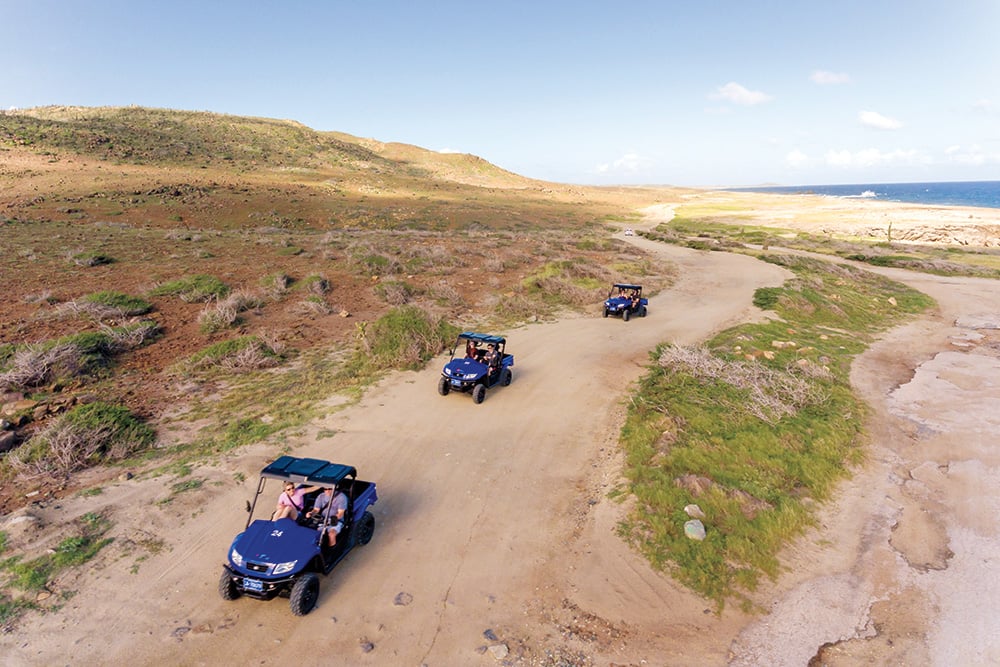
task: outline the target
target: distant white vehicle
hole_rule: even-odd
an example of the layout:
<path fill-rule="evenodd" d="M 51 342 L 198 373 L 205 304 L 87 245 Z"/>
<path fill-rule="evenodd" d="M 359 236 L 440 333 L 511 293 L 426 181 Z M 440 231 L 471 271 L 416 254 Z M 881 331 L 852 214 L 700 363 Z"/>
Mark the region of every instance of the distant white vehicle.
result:
<path fill-rule="evenodd" d="M 634 233 L 633 229 L 629 228 L 626 228 L 624 234 L 627 236 L 632 236 L 635 234 Z"/>

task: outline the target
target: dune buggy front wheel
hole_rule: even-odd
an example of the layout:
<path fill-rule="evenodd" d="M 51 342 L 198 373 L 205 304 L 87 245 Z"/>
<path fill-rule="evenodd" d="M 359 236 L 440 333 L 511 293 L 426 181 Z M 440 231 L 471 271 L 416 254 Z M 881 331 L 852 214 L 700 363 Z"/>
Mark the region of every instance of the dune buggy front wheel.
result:
<path fill-rule="evenodd" d="M 230 601 L 235 600 L 241 596 L 241 594 L 228 570 L 224 569 L 219 581 L 218 590 L 221 597 L 225 600 Z"/>
<path fill-rule="evenodd" d="M 443 396 L 447 396 L 450 391 L 450 383 L 448 379 L 444 377 L 440 377 L 438 384 L 438 393 Z"/>
<path fill-rule="evenodd" d="M 319 578 L 314 572 L 307 572 L 299 577 L 295 582 L 290 593 L 290 605 L 293 614 L 297 616 L 303 616 L 309 613 L 315 605 L 319 594 Z"/>

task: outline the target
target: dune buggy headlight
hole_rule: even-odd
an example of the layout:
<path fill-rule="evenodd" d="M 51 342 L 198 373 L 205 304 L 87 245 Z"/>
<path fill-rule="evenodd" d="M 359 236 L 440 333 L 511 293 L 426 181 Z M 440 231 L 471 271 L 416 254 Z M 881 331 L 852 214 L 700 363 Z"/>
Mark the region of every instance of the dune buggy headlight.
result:
<path fill-rule="evenodd" d="M 276 564 L 273 571 L 273 575 L 278 575 L 286 573 L 293 570 L 293 569 L 297 563 L 297 559 L 293 561 Z"/>
<path fill-rule="evenodd" d="M 464 374 L 463 379 L 469 380 L 474 379 L 477 377 L 477 373 L 466 373 L 468 374 Z"/>
<path fill-rule="evenodd" d="M 230 557 L 233 563 L 242 568 L 244 564 L 244 560 L 241 554 L 234 548 L 233 548 L 231 552 Z"/>

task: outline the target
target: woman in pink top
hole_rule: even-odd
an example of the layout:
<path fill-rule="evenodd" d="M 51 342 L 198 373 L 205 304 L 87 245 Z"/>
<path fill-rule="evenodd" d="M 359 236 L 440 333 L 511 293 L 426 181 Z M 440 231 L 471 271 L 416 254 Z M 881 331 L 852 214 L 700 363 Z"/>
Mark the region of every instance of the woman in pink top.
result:
<path fill-rule="evenodd" d="M 279 496 L 275 510 L 272 516 L 272 520 L 276 521 L 282 518 L 290 518 L 295 521 L 302 510 L 303 510 L 305 501 L 304 496 L 308 493 L 318 490 L 319 486 L 295 488 L 294 484 L 290 482 L 285 482 L 283 491 Z"/>

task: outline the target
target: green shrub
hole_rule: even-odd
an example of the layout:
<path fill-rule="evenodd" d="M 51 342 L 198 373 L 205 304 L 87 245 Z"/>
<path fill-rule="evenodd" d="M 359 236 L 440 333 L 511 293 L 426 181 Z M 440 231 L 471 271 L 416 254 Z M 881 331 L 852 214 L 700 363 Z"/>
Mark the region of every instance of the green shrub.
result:
<path fill-rule="evenodd" d="M 244 336 L 213 344 L 192 355 L 185 364 L 189 370 L 202 371 L 214 368 L 220 368 L 235 372 L 260 369 L 275 366 L 283 360 L 283 354 L 276 343 L 265 341 L 257 336 Z"/>
<path fill-rule="evenodd" d="M 139 315 L 147 313 L 152 309 L 152 304 L 140 298 L 127 295 L 119 292 L 109 291 L 102 291 L 82 297 L 81 301 L 119 310 L 124 314 L 129 315 Z"/>
<path fill-rule="evenodd" d="M 49 477 L 64 478 L 81 469 L 102 463 L 120 461 L 150 446 L 155 441 L 155 432 L 125 407 L 96 402 L 75 407 L 55 420 L 27 442 L 8 454 L 6 462 L 17 475 L 23 478 Z"/>
<path fill-rule="evenodd" d="M 401 369 L 417 369 L 432 357 L 445 349 L 459 333 L 459 329 L 443 320 L 436 321 L 424 310 L 415 306 L 401 306 L 393 309 L 374 322 L 360 325 L 358 335 L 359 344 L 352 365 L 356 367 L 364 367 L 374 370 Z"/>
<path fill-rule="evenodd" d="M 230 288 L 217 278 L 201 274 L 161 284 L 148 292 L 153 296 L 175 296 L 186 302 L 203 302 L 211 300 L 224 298 L 229 293 Z"/>
<path fill-rule="evenodd" d="M 91 252 L 85 252 L 72 255 L 71 259 L 76 265 L 89 267 L 113 263 L 114 259 L 101 253 Z"/>

